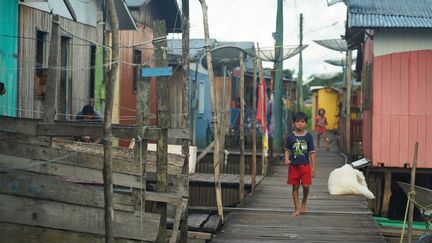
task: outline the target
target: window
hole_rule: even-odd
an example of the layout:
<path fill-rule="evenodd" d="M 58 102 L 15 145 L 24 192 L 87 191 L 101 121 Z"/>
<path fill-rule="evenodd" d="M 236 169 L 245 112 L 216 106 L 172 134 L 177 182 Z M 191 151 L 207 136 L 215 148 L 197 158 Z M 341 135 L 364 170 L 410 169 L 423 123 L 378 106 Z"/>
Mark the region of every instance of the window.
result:
<path fill-rule="evenodd" d="M 48 55 L 47 40 L 46 42 L 47 37 L 47 33 L 43 31 L 37 30 L 36 33 L 36 48 L 35 71 L 34 88 L 34 92 L 35 98 L 43 98 L 45 94 L 45 87 L 47 80 L 47 66 L 48 60 L 47 62 Z"/>
<path fill-rule="evenodd" d="M 137 77 L 139 74 L 139 64 L 141 64 L 142 56 L 142 51 L 138 49 L 136 49 L 134 50 L 133 59 L 133 63 L 136 64 L 133 68 L 133 92 L 136 92 L 137 90 L 137 82 L 139 77 Z"/>
<path fill-rule="evenodd" d="M 96 61 L 96 47 L 95 45 L 91 45 L 90 48 L 90 68 L 91 66 L 89 81 L 89 98 L 92 99 L 94 98 L 95 92 L 95 81 L 96 67 L 95 69 Z"/>
<path fill-rule="evenodd" d="M 72 84 L 71 80 L 72 76 L 72 72 L 70 71 L 71 61 L 71 49 L 70 51 L 71 45 L 71 38 L 63 36 L 61 38 L 60 67 L 61 65 L 60 78 L 60 90 L 58 106 L 58 110 L 60 115 L 57 117 L 61 120 L 66 120 L 74 115 L 69 113 L 71 113 L 72 94 Z"/>

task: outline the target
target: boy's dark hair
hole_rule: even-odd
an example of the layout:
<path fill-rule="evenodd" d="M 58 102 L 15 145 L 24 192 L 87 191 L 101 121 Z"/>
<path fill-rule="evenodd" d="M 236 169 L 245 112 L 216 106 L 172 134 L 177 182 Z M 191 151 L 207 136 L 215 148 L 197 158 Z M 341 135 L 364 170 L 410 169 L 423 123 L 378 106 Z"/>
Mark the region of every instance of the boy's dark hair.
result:
<path fill-rule="evenodd" d="M 306 114 L 303 112 L 296 112 L 293 117 L 293 122 L 297 121 L 298 120 L 303 120 L 307 123 L 308 122 L 308 118 Z"/>

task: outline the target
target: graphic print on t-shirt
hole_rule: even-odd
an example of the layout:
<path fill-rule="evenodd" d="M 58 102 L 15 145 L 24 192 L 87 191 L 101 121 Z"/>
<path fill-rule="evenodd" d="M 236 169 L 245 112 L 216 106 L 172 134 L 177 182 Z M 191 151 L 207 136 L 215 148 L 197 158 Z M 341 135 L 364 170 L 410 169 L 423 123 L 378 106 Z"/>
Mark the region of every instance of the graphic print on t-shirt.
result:
<path fill-rule="evenodd" d="M 305 156 L 305 155 L 307 152 L 307 141 L 303 140 L 296 139 L 296 140 L 293 145 L 294 151 L 294 158 L 297 158 L 299 156 Z"/>

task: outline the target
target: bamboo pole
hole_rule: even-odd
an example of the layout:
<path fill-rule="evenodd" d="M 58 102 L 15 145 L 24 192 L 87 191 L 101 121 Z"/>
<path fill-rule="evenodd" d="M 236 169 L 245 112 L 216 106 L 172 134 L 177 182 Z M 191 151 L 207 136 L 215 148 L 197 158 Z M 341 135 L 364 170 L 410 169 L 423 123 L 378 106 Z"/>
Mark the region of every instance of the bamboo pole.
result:
<path fill-rule="evenodd" d="M 244 91 L 244 61 L 243 52 L 241 52 L 240 55 L 240 83 L 239 87 L 240 91 L 240 156 L 239 175 L 240 173 L 239 182 L 239 193 L 240 205 L 243 206 L 243 201 L 245 192 L 244 191 L 244 187 L 245 165 L 245 142 L 244 119 L 245 108 Z"/>
<path fill-rule="evenodd" d="M 112 114 L 114 99 L 114 90 L 115 84 L 118 79 L 119 71 L 119 24 L 114 4 L 114 0 L 107 0 L 109 16 L 110 16 L 112 33 L 111 37 L 112 43 L 112 58 L 113 62 L 109 74 L 109 78 L 106 83 L 106 97 L 105 101 L 106 103 L 104 113 L 104 162 L 103 173 L 104 185 L 105 207 L 105 241 L 108 243 L 114 243 L 113 227 L 114 215 L 113 205 L 112 201 L 113 193 L 112 166 L 112 153 L 111 155 L 113 141 L 112 128 Z"/>
<path fill-rule="evenodd" d="M 257 141 L 256 134 L 256 115 L 257 111 L 256 102 L 257 79 L 256 71 L 257 67 L 257 59 L 254 59 L 253 62 L 253 98 L 252 105 L 253 109 L 252 118 L 252 157 L 251 174 L 252 178 L 251 179 L 251 188 L 252 192 L 254 192 L 256 188 L 256 145 Z"/>
<path fill-rule="evenodd" d="M 215 141 L 214 150 L 213 161 L 214 167 L 215 187 L 216 199 L 218 214 L 221 217 L 222 223 L 224 220 L 222 201 L 221 184 L 220 177 L 220 157 L 218 153 L 220 145 L 219 137 L 219 133 L 218 114 L 216 110 L 216 94 L 214 76 L 212 62 L 211 52 L 209 44 L 209 29 L 208 22 L 207 5 L 205 0 L 199 0 L 201 4 L 203 15 L 204 30 L 205 38 L 206 56 L 210 89 L 210 95 L 212 115 L 212 121 L 214 136 L 214 143 Z"/>
<path fill-rule="evenodd" d="M 414 210 L 415 192 L 415 188 L 416 168 L 417 164 L 418 146 L 418 142 L 416 142 L 415 145 L 414 155 L 412 168 L 411 173 L 411 189 L 408 196 L 408 199 L 410 199 L 409 206 L 408 228 L 407 237 L 408 235 L 408 243 L 412 243 L 412 235 L 413 215 Z"/>

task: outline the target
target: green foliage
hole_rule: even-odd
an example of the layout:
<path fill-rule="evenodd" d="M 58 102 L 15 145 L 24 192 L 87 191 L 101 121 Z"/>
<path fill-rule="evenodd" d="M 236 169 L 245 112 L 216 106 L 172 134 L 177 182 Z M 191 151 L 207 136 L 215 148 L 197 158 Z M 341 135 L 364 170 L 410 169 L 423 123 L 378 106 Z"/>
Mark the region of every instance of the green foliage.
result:
<path fill-rule="evenodd" d="M 303 90 L 304 98 L 311 97 L 311 93 L 309 89 L 309 87 L 314 86 L 318 86 L 331 87 L 333 84 L 344 81 L 343 80 L 343 73 L 341 72 L 334 77 L 330 79 L 323 79 L 316 77 L 313 78 L 311 82 L 310 82 L 306 85 L 303 86 Z"/>
<path fill-rule="evenodd" d="M 304 106 L 303 108 L 303 112 L 307 115 L 308 119 L 307 128 L 310 129 L 312 124 L 312 109 L 313 108 L 309 107 Z"/>
<path fill-rule="evenodd" d="M 292 79 L 294 72 L 294 70 L 286 69 L 284 70 L 283 71 L 283 75 L 285 78 Z"/>

